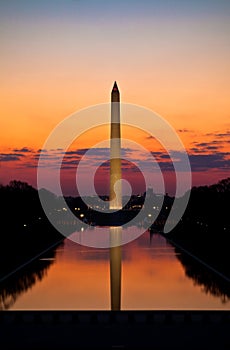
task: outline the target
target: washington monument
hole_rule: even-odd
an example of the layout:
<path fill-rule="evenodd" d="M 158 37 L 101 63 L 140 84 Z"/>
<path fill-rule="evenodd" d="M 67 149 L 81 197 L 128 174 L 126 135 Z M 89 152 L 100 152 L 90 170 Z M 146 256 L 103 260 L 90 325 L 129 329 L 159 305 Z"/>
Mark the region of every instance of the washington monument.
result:
<path fill-rule="evenodd" d="M 121 143 L 120 138 L 121 134 L 120 129 L 120 96 L 118 88 L 115 81 L 112 91 L 111 96 L 111 123 L 110 146 L 110 209 L 114 209 L 118 210 L 122 208 L 122 199 L 121 176 Z M 120 248 L 121 241 L 121 237 L 122 227 L 118 226 L 119 227 L 110 227 L 110 239 L 112 245 L 110 249 L 110 283 L 111 305 L 111 310 L 121 310 L 121 246 Z"/>
<path fill-rule="evenodd" d="M 110 199 L 110 209 L 122 209 L 122 199 L 121 176 L 121 160 L 120 156 L 121 144 L 120 138 L 121 134 L 120 129 L 120 94 L 116 83 L 115 81 L 111 94 L 111 122 L 110 145 Z"/>

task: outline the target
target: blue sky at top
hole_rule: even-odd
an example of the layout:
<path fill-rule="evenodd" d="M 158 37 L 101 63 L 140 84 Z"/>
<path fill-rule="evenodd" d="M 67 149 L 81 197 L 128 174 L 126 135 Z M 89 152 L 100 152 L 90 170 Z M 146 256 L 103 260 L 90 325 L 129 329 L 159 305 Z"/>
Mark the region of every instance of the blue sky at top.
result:
<path fill-rule="evenodd" d="M 185 0 L 141 0 L 118 0 L 114 1 L 108 0 L 42 0 L 38 1 L 24 0 L 0 0 L 0 18 L 11 16 L 14 17 L 29 17 L 31 16 L 35 18 L 40 17 L 72 16 L 87 17 L 93 18 L 107 16 L 110 18 L 114 16 L 118 18 L 126 17 L 127 18 L 134 16 L 179 16 L 177 17 L 184 16 L 188 17 L 195 16 L 219 16 L 217 15 L 224 16 L 230 9 L 230 0 L 195 0 L 191 1 Z"/>

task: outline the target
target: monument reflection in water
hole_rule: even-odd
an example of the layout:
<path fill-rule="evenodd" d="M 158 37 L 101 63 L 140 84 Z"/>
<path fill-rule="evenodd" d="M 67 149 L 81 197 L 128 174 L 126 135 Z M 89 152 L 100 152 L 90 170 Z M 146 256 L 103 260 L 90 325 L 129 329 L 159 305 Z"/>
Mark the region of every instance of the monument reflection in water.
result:
<path fill-rule="evenodd" d="M 121 243 L 121 239 L 122 227 L 117 226 L 119 227 L 111 227 L 110 230 L 110 238 L 111 242 L 110 255 L 110 290 L 111 306 L 111 310 L 120 310 L 121 308 L 121 282 L 122 262 L 121 264 L 122 257 L 122 253 L 120 243 Z"/>

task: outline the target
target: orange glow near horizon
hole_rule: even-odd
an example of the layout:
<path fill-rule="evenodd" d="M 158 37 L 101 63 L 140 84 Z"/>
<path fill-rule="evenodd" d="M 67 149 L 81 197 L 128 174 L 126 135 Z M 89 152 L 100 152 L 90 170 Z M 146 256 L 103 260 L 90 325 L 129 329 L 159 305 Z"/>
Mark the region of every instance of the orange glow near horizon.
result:
<path fill-rule="evenodd" d="M 59 87 L 57 92 L 52 88 L 56 85 L 48 86 L 44 81 L 45 88 L 41 86 L 34 88 L 31 81 L 23 92 L 19 86 L 5 87 L 0 89 L 2 100 L 0 108 L 2 129 L 1 142 L 1 148 L 14 147 L 24 147 L 41 148 L 43 143 L 57 123 L 61 122 L 65 117 L 82 108 L 86 108 L 92 105 L 108 101 L 109 94 L 104 89 L 99 89 L 96 95 L 94 90 L 92 96 L 87 93 L 87 87 L 81 86 L 80 89 L 81 93 L 76 96 L 70 86 L 68 90 Z M 151 94 L 152 85 L 145 84 L 141 92 L 140 98 L 138 98 L 138 88 L 135 94 L 135 100 L 131 98 L 134 88 L 125 83 L 121 90 L 127 91 L 122 98 L 125 101 L 143 106 L 151 109 L 164 117 L 176 129 L 187 128 L 196 132 L 214 132 L 229 126 L 229 115 L 230 105 L 229 100 L 225 94 L 221 91 L 213 97 L 206 89 L 207 99 L 199 100 L 199 96 L 191 98 L 190 96 L 184 97 L 183 91 L 177 95 L 174 89 L 171 96 L 163 94 L 164 88 L 157 87 L 157 94 L 155 86 Z M 76 93 L 79 87 L 75 86 Z M 163 91 L 159 96 L 159 90 Z M 190 85 L 189 89 L 193 89 Z M 220 126 L 220 118 L 222 122 Z"/>

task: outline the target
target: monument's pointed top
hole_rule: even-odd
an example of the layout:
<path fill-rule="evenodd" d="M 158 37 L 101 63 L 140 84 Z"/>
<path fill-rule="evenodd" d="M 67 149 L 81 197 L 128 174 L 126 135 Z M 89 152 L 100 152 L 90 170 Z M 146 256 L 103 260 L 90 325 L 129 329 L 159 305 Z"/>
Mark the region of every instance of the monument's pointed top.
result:
<path fill-rule="evenodd" d="M 114 83 L 113 90 L 111 91 L 119 91 L 118 88 L 116 81 Z"/>

